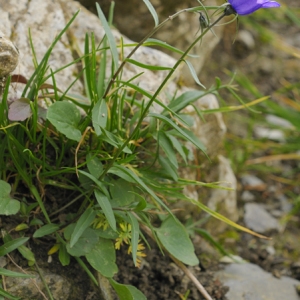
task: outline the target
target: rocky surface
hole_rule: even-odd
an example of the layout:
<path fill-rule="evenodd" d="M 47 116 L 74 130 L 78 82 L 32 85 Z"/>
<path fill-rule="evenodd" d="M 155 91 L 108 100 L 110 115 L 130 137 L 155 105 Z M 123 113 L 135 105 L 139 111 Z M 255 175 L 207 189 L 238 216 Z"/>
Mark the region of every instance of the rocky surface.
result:
<path fill-rule="evenodd" d="M 216 273 L 216 277 L 226 285 L 229 287 L 229 291 L 226 296 L 230 300 L 288 300 L 299 300 L 300 298 L 297 292 L 297 288 L 300 284 L 300 281 L 290 278 L 284 276 L 280 278 L 276 278 L 256 265 L 248 263 L 242 263 L 240 264 L 228 264 L 223 270 Z"/>
<path fill-rule="evenodd" d="M 247 203 L 244 207 L 245 209 L 244 220 L 246 227 L 255 231 L 259 233 L 265 233 L 269 232 L 273 230 L 280 231 L 281 227 L 278 220 L 275 218 L 270 214 L 268 212 L 264 207 L 263 205 L 254 203 Z"/>
<path fill-rule="evenodd" d="M 153 19 L 143 1 L 137 0 L 133 0 L 127 1 L 125 7 L 121 5 L 122 1 L 117 0 L 114 10 L 114 22 L 120 30 L 122 34 L 137 42 L 140 40 L 153 29 L 154 25 Z M 179 49 L 185 50 L 187 46 L 193 42 L 196 35 L 202 33 L 199 29 L 199 15 L 194 13 L 182 13 L 177 17 L 166 23 L 166 25 L 153 36 Z M 200 74 L 201 69 L 215 47 L 222 37 L 223 27 L 214 27 L 214 33 L 210 32 L 205 36 L 200 44 L 192 50 L 192 53 L 198 55 L 198 57 L 190 59 L 197 73 Z M 192 0 L 152 0 L 151 2 L 158 14 L 160 22 L 179 11 L 197 5 L 197 2 Z M 189 72 L 187 67 L 184 67 L 181 73 L 180 81 L 188 85 L 194 85 L 194 81 Z M 95 5 L 95 1 L 87 0 L 79 0 L 80 3 L 96 14 Z M 105 0 L 97 0 L 107 15 L 111 1 Z M 215 5 L 219 1 L 213 0 L 206 0 L 205 5 Z M 178 55 L 170 52 L 166 52 L 178 59 Z M 216 17 L 213 17 L 211 21 L 212 22 Z"/>

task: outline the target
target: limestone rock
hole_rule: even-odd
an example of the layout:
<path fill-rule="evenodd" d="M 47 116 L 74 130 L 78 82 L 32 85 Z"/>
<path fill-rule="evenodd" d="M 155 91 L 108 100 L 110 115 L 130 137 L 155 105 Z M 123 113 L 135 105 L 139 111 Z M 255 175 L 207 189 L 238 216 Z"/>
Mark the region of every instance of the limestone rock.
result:
<path fill-rule="evenodd" d="M 39 300 L 45 299 L 41 293 L 46 293 L 43 283 L 37 272 L 29 271 L 28 274 L 36 276 L 33 278 L 24 278 L 10 277 L 6 277 L 6 283 L 7 291 L 17 297 L 20 297 L 24 300 L 33 300 L 31 299 Z M 71 284 L 69 280 L 57 274 L 55 274 L 45 270 L 41 270 L 44 278 L 55 300 L 63 300 L 68 299 L 71 294 Z M 14 267 L 13 271 L 19 272 L 21 271 Z"/>
<path fill-rule="evenodd" d="M 280 231 L 281 227 L 278 221 L 270 214 L 269 214 L 263 206 L 259 204 L 253 203 L 246 203 L 245 206 L 245 211 L 244 220 L 246 227 L 260 233 L 265 233 L 272 230 Z"/>
<path fill-rule="evenodd" d="M 0 14 L 0 18 L 5 21 L 0 23 L 0 30 L 6 37 L 11 38 L 12 42 L 18 47 L 20 54 L 20 62 L 15 72 L 16 74 L 20 74 L 28 78 L 34 72 L 35 68 L 33 62 L 33 56 L 28 33 L 29 28 L 35 50 L 37 60 L 39 63 L 57 35 L 65 26 L 67 22 L 64 16 L 64 13 L 58 0 L 50 1 L 27 0 L 17 1 L 9 1 L 0 0 L 1 7 Z M 66 33 L 55 47 L 49 60 L 50 68 L 54 71 L 73 61 L 72 50 L 67 46 L 69 43 Z M 67 88 L 74 79 L 74 73 L 77 73 L 76 65 L 72 65 L 56 74 L 56 80 L 61 88 Z M 73 91 L 82 92 L 82 85 L 78 80 L 73 87 Z"/>
<path fill-rule="evenodd" d="M 230 300 L 244 299 L 251 300 L 281 300 L 285 299 L 294 300 L 299 300 L 299 297 L 297 293 L 296 288 L 300 283 L 298 280 L 283 276 L 279 279 L 272 276 L 272 274 L 266 272 L 256 265 L 249 263 L 243 263 L 241 264 L 231 264 L 226 266 L 224 270 L 218 272 L 216 277 L 224 283 L 224 285 L 229 286 L 229 291 L 225 296 Z"/>
<path fill-rule="evenodd" d="M 149 11 L 143 1 L 137 0 L 127 0 L 125 6 L 121 0 L 117 0 L 114 9 L 114 22 L 119 30 L 128 37 L 137 42 L 146 36 L 154 27 L 154 21 Z M 179 16 L 166 23 L 166 25 L 154 35 L 154 37 L 173 46 L 184 51 L 195 39 L 201 32 L 199 29 L 199 15 L 194 13 L 181 13 Z M 192 50 L 192 54 L 198 55 L 197 58 L 190 59 L 197 73 L 199 74 L 205 62 L 214 48 L 220 40 L 223 30 L 223 26 L 213 28 L 215 33 L 209 32 L 205 35 L 201 43 Z M 180 0 L 152 0 L 151 2 L 156 10 L 161 22 L 180 10 L 192 7 L 196 5 L 196 1 Z M 188 85 L 194 85 L 194 82 L 186 66 L 181 73 L 181 80 Z M 85 6 L 96 13 L 95 8 L 95 1 L 87 0 L 78 0 Z M 104 11 L 108 12 L 110 1 L 106 0 L 97 0 Z M 217 0 L 207 0 L 204 5 L 216 5 Z M 178 55 L 167 51 L 167 53 L 178 59 Z M 210 21 L 216 20 L 214 16 Z"/>

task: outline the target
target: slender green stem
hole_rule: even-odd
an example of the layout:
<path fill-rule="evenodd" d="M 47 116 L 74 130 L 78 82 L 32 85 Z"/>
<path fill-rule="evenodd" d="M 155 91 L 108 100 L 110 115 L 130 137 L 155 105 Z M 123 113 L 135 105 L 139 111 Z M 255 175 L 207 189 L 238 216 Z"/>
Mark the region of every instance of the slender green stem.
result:
<path fill-rule="evenodd" d="M 129 54 L 126 58 L 121 64 L 111 79 L 109 83 L 103 96 L 104 100 L 107 96 L 112 85 L 123 68 L 126 63 L 126 59 L 129 59 L 145 41 L 149 38 L 161 28 L 169 21 L 172 20 L 180 14 L 184 12 L 191 12 L 199 10 L 203 10 L 203 6 L 197 6 L 199 7 L 195 7 L 181 10 L 174 14 L 168 17 L 168 18 L 158 25 L 139 42 Z M 220 7 L 218 6 L 216 7 L 214 6 L 212 7 L 206 7 L 206 9 L 215 9 Z"/>
<path fill-rule="evenodd" d="M 41 279 L 47 292 L 47 293 L 51 300 L 54 300 L 53 296 L 42 273 L 40 269 L 37 264 L 36 262 L 35 264 L 35 268 L 36 266 L 37 272 L 38 272 Z"/>
<path fill-rule="evenodd" d="M 133 138 L 138 131 L 143 120 L 148 112 L 150 107 L 167 82 L 171 77 L 180 64 L 188 54 L 193 47 L 201 40 L 206 33 L 220 21 L 223 17 L 227 15 L 225 11 L 220 17 L 206 28 L 202 33 L 187 49 L 182 55 L 178 61 L 175 64 L 164 80 L 151 98 L 143 111 L 135 128 L 132 132 L 131 134 L 123 144 L 117 151 L 112 160 L 110 160 L 100 178 L 100 179 L 104 179 L 103 178 L 108 171 L 112 166 L 123 150 Z M 162 23 L 161 24 L 156 27 L 161 27 Z M 176 15 L 180 13 L 179 11 L 178 13 L 174 15 Z M 141 44 L 139 43 L 138 47 Z M 149 34 L 147 37 L 148 38 Z M 144 38 L 143 41 L 145 40 Z"/>

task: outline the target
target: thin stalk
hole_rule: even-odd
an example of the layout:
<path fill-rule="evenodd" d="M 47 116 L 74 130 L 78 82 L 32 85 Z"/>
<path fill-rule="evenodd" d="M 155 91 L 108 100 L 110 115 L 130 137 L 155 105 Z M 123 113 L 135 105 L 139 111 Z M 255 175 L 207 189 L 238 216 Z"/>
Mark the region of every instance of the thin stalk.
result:
<path fill-rule="evenodd" d="M 42 273 L 40 269 L 37 264 L 36 262 L 35 265 L 35 266 L 40 277 L 42 281 L 47 293 L 51 300 L 54 300 L 53 296 Z"/>
<path fill-rule="evenodd" d="M 121 64 L 110 81 L 103 96 L 104 100 L 106 98 L 112 85 L 123 68 L 126 63 L 126 59 L 129 59 L 144 42 L 154 34 L 161 28 L 169 21 L 172 20 L 180 14 L 184 12 L 192 12 L 198 10 L 203 10 L 203 7 L 199 6 L 200 7 L 197 7 L 186 9 L 181 10 L 174 14 L 168 17 L 168 18 L 158 25 L 139 42 L 129 54 L 126 58 Z M 220 7 L 208 7 L 205 9 L 213 9 L 218 8 Z M 220 19 L 218 19 L 217 22 L 213 23 L 214 26 Z"/>
<path fill-rule="evenodd" d="M 129 137 L 127 139 L 117 151 L 113 158 L 109 162 L 106 168 L 101 175 L 100 180 L 101 180 L 112 166 L 123 150 L 133 138 L 139 130 L 141 124 L 149 110 L 150 107 L 155 100 L 158 95 L 171 77 L 180 64 L 188 54 L 193 47 L 199 42 L 208 31 L 218 23 L 221 19 L 227 15 L 225 11 L 218 19 L 207 27 L 202 33 L 187 49 L 180 58 L 175 64 L 164 80 L 149 101 L 142 113 L 136 126 Z M 161 27 L 168 19 L 157 26 L 154 30 Z M 128 58 L 133 54 L 133 51 L 142 43 L 139 43 L 129 55 Z M 121 65 L 119 69 L 118 69 L 116 73 L 120 72 Z M 178 14 L 182 11 L 181 11 L 176 14 L 172 16 L 173 17 Z M 142 42 L 150 36 L 148 35 Z M 115 74 L 112 80 L 116 78 Z M 124 60 L 122 64 L 126 64 Z M 184 12 L 188 10 L 183 10 Z"/>

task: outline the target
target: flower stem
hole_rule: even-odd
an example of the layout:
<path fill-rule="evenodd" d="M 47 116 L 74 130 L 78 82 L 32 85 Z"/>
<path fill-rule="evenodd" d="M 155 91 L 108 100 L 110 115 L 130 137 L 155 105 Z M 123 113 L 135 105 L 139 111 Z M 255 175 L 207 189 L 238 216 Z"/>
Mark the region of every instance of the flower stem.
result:
<path fill-rule="evenodd" d="M 109 162 L 100 177 L 100 181 L 112 166 L 123 150 L 134 137 L 138 131 L 142 122 L 156 98 L 173 74 L 180 64 L 188 54 L 193 47 L 199 42 L 208 31 L 218 23 L 221 19 L 227 15 L 225 10 L 222 15 L 215 21 L 206 28 L 202 33 L 187 49 L 180 58 L 175 64 L 161 84 L 151 98 L 147 104 L 140 117 L 134 129 L 130 135 L 127 139 L 117 151 L 114 156 Z M 149 34 L 134 48 L 127 58 L 129 58 L 142 43 L 150 36 L 160 28 L 171 18 L 171 19 L 175 16 L 184 11 L 189 11 L 185 9 L 171 16 L 166 20 L 160 24 Z M 121 66 L 125 64 L 126 60 L 124 60 L 122 64 L 119 68 L 114 76 L 111 80 L 111 84 L 115 79 L 121 67 Z M 108 91 L 107 89 L 104 96 L 107 95 Z"/>
<path fill-rule="evenodd" d="M 169 21 L 172 20 L 180 14 L 184 12 L 192 12 L 196 10 L 202 9 L 204 8 L 200 6 L 200 7 L 189 8 L 181 10 L 170 16 L 160 24 L 153 28 L 153 30 L 146 35 L 134 48 L 123 61 L 111 79 L 107 87 L 103 96 L 104 100 L 107 96 L 112 85 L 123 68 L 126 63 L 126 59 L 129 59 L 146 40 L 152 36 Z M 205 9 L 212 9 L 219 8 L 213 6 Z"/>

